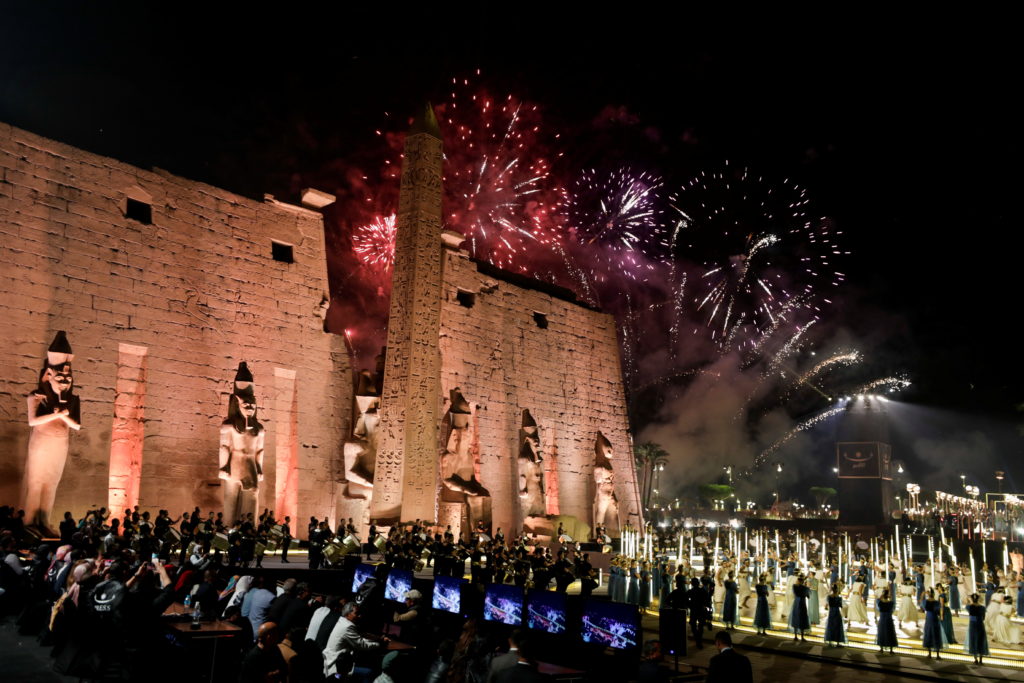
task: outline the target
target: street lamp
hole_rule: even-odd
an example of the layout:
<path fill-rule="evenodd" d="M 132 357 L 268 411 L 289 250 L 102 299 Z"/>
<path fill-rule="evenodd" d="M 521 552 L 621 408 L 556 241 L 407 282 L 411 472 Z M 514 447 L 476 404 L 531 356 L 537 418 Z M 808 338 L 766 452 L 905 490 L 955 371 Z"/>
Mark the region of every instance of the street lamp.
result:
<path fill-rule="evenodd" d="M 1002 483 L 1005 475 L 1005 471 L 996 471 L 995 474 L 996 480 L 997 478 L 998 492 L 1001 494 Z"/>

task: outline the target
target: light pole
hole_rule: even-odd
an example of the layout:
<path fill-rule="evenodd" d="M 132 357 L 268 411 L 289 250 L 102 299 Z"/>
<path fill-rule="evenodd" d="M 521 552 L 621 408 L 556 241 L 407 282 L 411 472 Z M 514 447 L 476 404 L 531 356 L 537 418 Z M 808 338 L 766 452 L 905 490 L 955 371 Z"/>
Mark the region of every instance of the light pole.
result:
<path fill-rule="evenodd" d="M 780 477 L 783 470 L 783 466 L 781 462 L 776 462 L 776 482 L 775 501 L 775 505 L 777 509 L 780 502 L 780 490 L 779 492 Z"/>
<path fill-rule="evenodd" d="M 996 471 L 995 476 L 997 480 L 998 492 L 1001 494 L 1002 483 L 1005 475 L 1005 471 Z"/>

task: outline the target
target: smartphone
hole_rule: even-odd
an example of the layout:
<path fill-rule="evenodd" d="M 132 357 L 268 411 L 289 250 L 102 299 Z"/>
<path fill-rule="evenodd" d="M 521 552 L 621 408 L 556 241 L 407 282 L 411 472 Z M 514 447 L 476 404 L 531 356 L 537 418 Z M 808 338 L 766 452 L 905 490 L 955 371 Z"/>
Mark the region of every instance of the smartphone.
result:
<path fill-rule="evenodd" d="M 151 556 L 151 561 L 155 563 L 159 561 L 159 557 L 157 553 L 153 553 Z"/>

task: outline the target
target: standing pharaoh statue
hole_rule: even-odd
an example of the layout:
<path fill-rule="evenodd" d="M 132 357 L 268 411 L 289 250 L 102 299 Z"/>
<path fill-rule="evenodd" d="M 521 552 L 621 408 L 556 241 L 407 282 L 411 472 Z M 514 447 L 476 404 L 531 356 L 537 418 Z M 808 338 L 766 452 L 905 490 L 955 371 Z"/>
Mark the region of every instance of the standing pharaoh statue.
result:
<path fill-rule="evenodd" d="M 242 361 L 238 368 L 234 382 L 234 389 L 229 399 L 227 419 L 222 423 L 220 434 L 219 463 L 219 477 L 223 480 L 225 520 L 230 524 L 249 513 L 255 514 L 257 510 L 259 482 L 263 480 L 263 466 L 265 429 L 256 419 L 257 408 L 254 391 L 253 377 L 246 363 Z"/>
<path fill-rule="evenodd" d="M 538 425 L 528 410 L 523 410 L 520 437 L 521 446 L 518 461 L 519 483 L 519 491 L 521 511 L 524 517 L 541 517 L 545 515 L 546 509 L 544 497 L 543 466 L 543 459 L 541 455 Z"/>
<path fill-rule="evenodd" d="M 47 358 L 40 373 L 38 388 L 27 396 L 28 425 L 32 428 L 23 478 L 22 506 L 30 523 L 46 530 L 58 485 L 61 479 L 68 455 L 70 430 L 80 430 L 80 398 L 73 393 L 73 380 L 71 364 L 73 353 L 64 331 L 59 331 L 47 351 Z"/>
<path fill-rule="evenodd" d="M 593 511 L 593 522 L 595 530 L 598 526 L 606 527 L 609 533 L 617 535 L 619 528 L 619 514 L 618 503 L 615 493 L 615 485 L 611 459 L 613 454 L 611 443 L 602 433 L 598 431 L 595 447 L 595 462 L 593 472 L 595 483 L 596 493 Z"/>

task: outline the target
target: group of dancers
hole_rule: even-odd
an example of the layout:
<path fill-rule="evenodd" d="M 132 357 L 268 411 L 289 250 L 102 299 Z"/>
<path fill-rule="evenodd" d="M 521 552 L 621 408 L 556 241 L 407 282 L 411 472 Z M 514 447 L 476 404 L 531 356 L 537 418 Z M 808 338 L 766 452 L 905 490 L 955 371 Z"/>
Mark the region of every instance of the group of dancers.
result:
<path fill-rule="evenodd" d="M 616 556 L 610 568 L 608 588 L 611 599 L 650 608 L 657 599 L 661 605 L 689 604 L 677 595 L 696 579 L 706 592 L 708 606 L 728 628 L 734 628 L 743 616 L 751 620 L 758 633 L 765 634 L 774 629 L 774 616 L 781 617 L 795 640 L 804 640 L 813 626 L 823 625 L 825 645 L 843 647 L 851 627 L 875 632 L 874 641 L 880 652 L 894 653 L 900 638 L 918 640 L 930 657 L 941 658 L 941 652 L 959 644 L 954 629 L 953 616 L 967 616 L 964 650 L 978 663 L 990 654 L 989 641 L 1014 648 L 1021 643 L 1022 629 L 1012 618 L 1024 616 L 1024 572 L 982 567 L 983 581 L 979 581 L 974 592 L 968 567 L 939 565 L 932 583 L 928 567 L 891 562 L 888 566 L 862 561 L 851 563 L 845 580 L 834 558 L 827 567 L 800 561 L 796 553 L 780 559 L 772 553 L 767 557 L 721 550 L 717 564 L 707 552 L 700 571 L 685 560 L 677 565 L 664 558 L 647 559 Z M 873 603 L 872 616 L 867 608 Z"/>

